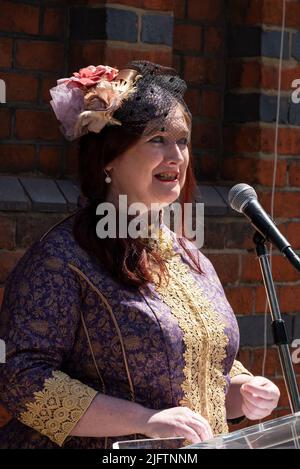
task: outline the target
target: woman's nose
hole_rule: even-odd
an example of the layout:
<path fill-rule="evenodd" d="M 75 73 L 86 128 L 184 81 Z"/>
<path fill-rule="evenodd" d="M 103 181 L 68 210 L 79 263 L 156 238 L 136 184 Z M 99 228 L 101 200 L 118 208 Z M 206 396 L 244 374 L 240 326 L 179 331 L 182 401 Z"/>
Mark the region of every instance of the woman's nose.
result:
<path fill-rule="evenodd" d="M 170 163 L 175 162 L 173 163 L 177 164 L 184 161 L 184 157 L 179 145 L 175 142 L 174 143 L 170 143 L 168 146 L 168 152 L 167 150 L 166 160 Z"/>

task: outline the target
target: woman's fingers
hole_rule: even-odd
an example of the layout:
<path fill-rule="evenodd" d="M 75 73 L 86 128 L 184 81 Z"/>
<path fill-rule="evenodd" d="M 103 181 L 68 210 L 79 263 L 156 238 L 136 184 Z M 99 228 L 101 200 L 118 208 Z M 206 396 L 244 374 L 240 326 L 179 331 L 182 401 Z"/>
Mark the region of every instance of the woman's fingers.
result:
<path fill-rule="evenodd" d="M 243 385 L 241 389 L 242 392 L 245 391 L 248 393 L 254 394 L 261 398 L 265 399 L 266 400 L 272 400 L 277 397 L 277 394 L 275 390 L 273 390 L 266 386 L 264 387 L 253 385 L 251 385 L 247 383 L 248 384 Z"/>
<path fill-rule="evenodd" d="M 201 435 L 190 426 L 184 424 L 180 429 L 177 436 L 182 437 L 194 444 L 199 443 L 202 441 L 203 441 L 202 435 Z"/>
<path fill-rule="evenodd" d="M 280 397 L 280 391 L 278 387 L 268 379 L 264 377 L 258 376 L 251 379 L 241 386 L 240 391 L 243 400 L 242 409 L 246 417 L 255 420 L 261 419 L 271 414 L 271 413 L 277 405 Z"/>
<path fill-rule="evenodd" d="M 270 411 L 261 409 L 258 408 L 247 401 L 244 400 L 242 407 L 242 409 L 244 413 L 245 416 L 251 420 L 258 420 L 267 416 L 268 414 L 269 416 Z"/>
<path fill-rule="evenodd" d="M 259 409 L 266 410 L 273 409 L 274 407 L 274 399 L 270 400 L 259 397 L 252 394 L 246 391 L 243 391 L 242 393 L 245 401 L 250 404 L 253 405 Z"/>
<path fill-rule="evenodd" d="M 204 439 L 210 439 L 214 438 L 214 436 L 211 428 L 208 422 L 208 421 L 203 418 L 196 416 L 194 416 L 193 419 L 193 424 L 191 425 L 195 425 L 194 429 L 198 429 L 199 432 L 200 430 L 201 436 L 204 436 Z"/>
<path fill-rule="evenodd" d="M 175 408 L 166 409 L 158 411 L 149 410 L 149 416 L 148 413 L 143 428 L 143 433 L 148 436 L 157 438 L 161 437 L 176 436 L 181 436 L 194 443 L 198 443 L 205 440 L 213 438 L 213 434 L 210 426 L 208 422 L 205 418 L 193 411 L 185 407 L 177 407 Z"/>

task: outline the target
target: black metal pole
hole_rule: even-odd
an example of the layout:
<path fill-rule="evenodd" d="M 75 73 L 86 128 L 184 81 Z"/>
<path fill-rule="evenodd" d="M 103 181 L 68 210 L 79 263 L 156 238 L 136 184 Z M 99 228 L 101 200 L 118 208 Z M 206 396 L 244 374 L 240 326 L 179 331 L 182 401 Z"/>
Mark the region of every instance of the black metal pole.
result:
<path fill-rule="evenodd" d="M 257 230 L 253 238 L 253 240 L 256 246 L 256 250 L 260 265 L 272 319 L 272 330 L 275 344 L 277 345 L 280 361 L 291 408 L 294 413 L 300 411 L 300 400 L 298 387 L 288 345 L 289 344 L 285 325 L 285 323 L 282 318 L 278 302 L 273 280 L 268 257 L 269 255 L 265 244 L 266 240 Z"/>

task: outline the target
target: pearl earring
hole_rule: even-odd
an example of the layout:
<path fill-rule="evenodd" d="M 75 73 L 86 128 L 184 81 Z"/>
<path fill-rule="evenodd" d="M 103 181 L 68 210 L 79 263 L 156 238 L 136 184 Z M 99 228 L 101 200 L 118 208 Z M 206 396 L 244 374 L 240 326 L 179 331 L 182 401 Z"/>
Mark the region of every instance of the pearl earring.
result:
<path fill-rule="evenodd" d="M 112 180 L 111 178 L 105 169 L 104 168 L 104 172 L 106 176 L 105 181 L 105 182 L 109 184 L 109 182 L 110 184 Z"/>

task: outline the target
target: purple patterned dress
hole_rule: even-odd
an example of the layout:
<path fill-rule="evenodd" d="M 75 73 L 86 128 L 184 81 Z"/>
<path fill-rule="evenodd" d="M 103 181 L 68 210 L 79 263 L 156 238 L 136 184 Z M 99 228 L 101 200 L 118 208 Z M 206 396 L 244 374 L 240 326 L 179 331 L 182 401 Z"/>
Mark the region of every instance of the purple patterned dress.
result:
<path fill-rule="evenodd" d="M 200 261 L 203 275 L 192 270 L 192 262 L 178 243 L 173 232 L 163 225 L 163 241 L 160 246 L 165 255 L 170 278 L 168 286 L 159 287 L 155 281 L 149 289 L 128 287 L 114 280 L 106 270 L 76 243 L 72 232 L 73 214 L 47 233 L 28 250 L 11 274 L 7 282 L 0 317 L 0 338 L 5 341 L 7 350 L 6 364 L 0 364 L 0 400 L 13 417 L 0 431 L 0 448 L 109 448 L 114 441 L 136 438 L 136 435 L 108 438 L 73 437 L 69 435 L 98 392 L 138 403 L 149 408 L 162 409 L 183 405 L 207 417 L 215 434 L 227 433 L 225 399 L 232 376 L 248 372 L 235 358 L 239 344 L 239 334 L 236 320 L 216 273 L 209 260 L 190 243 Z"/>

